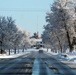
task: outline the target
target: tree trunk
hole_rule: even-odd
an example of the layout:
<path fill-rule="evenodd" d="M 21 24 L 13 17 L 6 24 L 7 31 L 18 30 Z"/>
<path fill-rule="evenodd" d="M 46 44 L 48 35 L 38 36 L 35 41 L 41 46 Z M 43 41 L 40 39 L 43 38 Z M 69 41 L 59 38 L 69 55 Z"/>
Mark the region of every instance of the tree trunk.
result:
<path fill-rule="evenodd" d="M 16 53 L 16 47 L 14 53 L 15 55 Z"/>
<path fill-rule="evenodd" d="M 69 33 L 67 28 L 65 24 L 65 26 L 66 34 L 68 42 L 68 45 L 71 53 L 73 50 L 73 45 L 71 43 Z"/>
<path fill-rule="evenodd" d="M 69 45 L 70 51 L 71 53 L 73 51 L 73 47 L 70 41 L 69 33 L 67 31 L 67 36 Z"/>
<path fill-rule="evenodd" d="M 1 53 L 2 55 L 3 51 L 1 48 Z"/>
<path fill-rule="evenodd" d="M 10 48 L 9 50 L 9 56 L 10 54 Z"/>
<path fill-rule="evenodd" d="M 57 35 L 58 42 L 59 40 L 59 45 L 61 50 L 61 54 L 63 52 L 60 40 L 58 36 Z"/>
<path fill-rule="evenodd" d="M 73 50 L 73 45 L 72 45 L 70 40 L 69 31 L 68 31 L 66 23 L 67 23 L 66 19 L 64 18 L 66 15 L 66 13 L 64 13 L 63 18 L 65 31 L 66 31 L 66 36 L 68 41 L 68 45 L 71 53 Z"/>
<path fill-rule="evenodd" d="M 2 49 L 2 44 L 3 44 L 1 40 L 0 43 L 1 49 L 0 53 L 2 54 L 3 50 Z"/>

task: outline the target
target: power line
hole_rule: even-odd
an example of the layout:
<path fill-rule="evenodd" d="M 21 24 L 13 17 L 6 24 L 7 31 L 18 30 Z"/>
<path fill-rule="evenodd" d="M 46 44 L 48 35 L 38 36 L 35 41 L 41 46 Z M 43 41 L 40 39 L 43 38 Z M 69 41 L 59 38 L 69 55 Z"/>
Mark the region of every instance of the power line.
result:
<path fill-rule="evenodd" d="M 40 10 L 36 9 L 38 10 L 34 9 L 0 9 L 0 11 L 12 12 L 10 11 L 15 12 L 47 12 L 49 10 L 45 9 L 38 9 Z"/>

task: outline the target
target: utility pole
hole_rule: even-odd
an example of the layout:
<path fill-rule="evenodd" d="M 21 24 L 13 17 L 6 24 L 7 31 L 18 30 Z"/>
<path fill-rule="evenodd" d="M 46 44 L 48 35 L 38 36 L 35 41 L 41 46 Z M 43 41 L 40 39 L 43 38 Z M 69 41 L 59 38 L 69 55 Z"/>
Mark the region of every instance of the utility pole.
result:
<path fill-rule="evenodd" d="M 38 32 L 38 15 L 37 17 L 37 34 Z"/>

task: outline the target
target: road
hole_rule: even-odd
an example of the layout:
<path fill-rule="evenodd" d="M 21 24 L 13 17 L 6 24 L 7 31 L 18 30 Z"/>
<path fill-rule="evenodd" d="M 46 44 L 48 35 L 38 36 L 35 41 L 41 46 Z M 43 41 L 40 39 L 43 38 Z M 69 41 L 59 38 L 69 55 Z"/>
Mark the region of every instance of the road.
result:
<path fill-rule="evenodd" d="M 76 75 L 76 72 L 73 70 L 68 66 L 62 63 L 57 60 L 52 56 L 49 56 L 46 52 L 42 53 L 40 53 L 36 51 L 32 51 L 28 56 L 25 55 L 18 58 L 12 59 L 6 59 L 0 60 L 0 75 Z"/>

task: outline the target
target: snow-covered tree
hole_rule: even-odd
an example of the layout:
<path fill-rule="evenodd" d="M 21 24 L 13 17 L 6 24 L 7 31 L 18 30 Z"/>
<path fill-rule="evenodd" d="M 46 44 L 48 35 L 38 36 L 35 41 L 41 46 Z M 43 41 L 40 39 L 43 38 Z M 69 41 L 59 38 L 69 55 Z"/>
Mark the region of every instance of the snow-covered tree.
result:
<path fill-rule="evenodd" d="M 23 47 L 23 53 L 25 48 L 26 50 L 29 46 L 30 48 L 30 33 L 26 31 L 23 31 L 23 37 L 21 45 L 22 49 Z"/>
<path fill-rule="evenodd" d="M 13 44 L 12 41 L 14 38 L 14 36 L 17 31 L 16 25 L 15 24 L 11 17 L 6 17 L 8 18 L 2 17 L 0 17 L 0 46 L 1 54 L 3 50 L 4 51 L 6 49 L 10 49 L 11 48 Z"/>
<path fill-rule="evenodd" d="M 75 36 L 75 27 L 74 29 L 76 17 L 75 13 L 75 9 L 76 5 L 74 4 L 76 4 L 75 0 L 70 1 L 72 0 L 55 0 L 55 1 L 52 6 L 51 9 L 51 13 L 47 13 L 46 20 L 48 23 L 47 27 L 46 25 L 47 28 L 48 27 L 47 31 L 49 31 L 49 35 L 46 37 L 49 37 L 50 33 L 51 32 L 55 33 L 53 35 L 55 34 L 55 36 L 51 39 L 52 36 L 50 37 L 51 41 L 55 39 L 56 37 L 56 41 L 57 39 L 59 43 L 56 43 L 62 45 L 59 47 L 63 46 L 61 47 L 65 46 L 66 42 L 67 43 L 70 50 L 71 52 L 73 49 L 73 44 L 72 46 L 73 36 Z M 47 34 L 48 33 L 46 33 L 45 37 Z M 45 32 L 46 30 L 46 28 L 45 28 Z M 43 34 L 44 36 L 44 33 Z"/>
<path fill-rule="evenodd" d="M 14 53 L 16 53 L 16 49 L 22 48 L 21 47 L 23 44 L 24 46 L 27 47 L 30 45 L 29 38 L 29 33 L 25 32 L 24 32 L 18 28 L 15 24 L 15 20 L 12 19 L 12 17 L 6 17 L 8 18 L 2 17 L 0 17 L 0 53 L 3 54 L 1 53 L 6 52 L 4 51 L 9 49 L 9 55 L 10 53 L 10 49 L 14 49 Z"/>
<path fill-rule="evenodd" d="M 13 48 L 15 51 L 14 53 L 16 54 L 16 50 L 19 49 L 19 48 L 21 44 L 21 42 L 23 38 L 23 33 L 21 31 L 17 31 L 15 34 L 15 36 L 12 42 L 13 42 Z"/>

